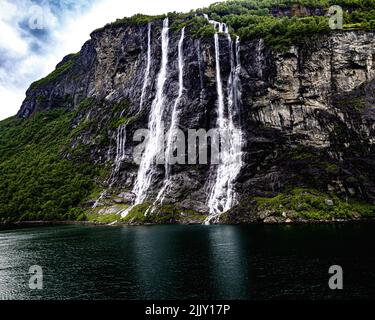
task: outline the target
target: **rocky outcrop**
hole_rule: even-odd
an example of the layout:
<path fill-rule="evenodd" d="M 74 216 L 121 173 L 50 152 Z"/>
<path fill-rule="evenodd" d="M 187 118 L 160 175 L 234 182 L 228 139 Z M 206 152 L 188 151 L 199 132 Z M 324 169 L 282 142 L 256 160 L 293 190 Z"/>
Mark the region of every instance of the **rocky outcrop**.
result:
<path fill-rule="evenodd" d="M 374 125 L 373 91 L 375 72 L 373 33 L 353 32 L 333 33 L 291 48 L 286 52 L 278 52 L 266 46 L 262 40 L 242 42 L 240 47 L 242 95 L 241 106 L 241 124 L 245 134 L 244 165 L 236 186 L 239 200 L 254 196 L 274 196 L 288 186 L 304 186 L 344 196 L 352 196 L 371 203 L 375 201 L 373 133 Z M 68 57 L 58 65 L 54 75 L 48 79 L 32 85 L 17 116 L 26 118 L 36 112 L 61 106 L 78 112 L 74 125 L 75 129 L 86 123 L 85 129 L 78 132 L 72 144 L 72 149 L 80 145 L 90 148 L 89 157 L 93 162 L 113 167 L 116 154 L 117 121 L 124 118 L 128 124 L 126 130 L 126 154 L 115 174 L 110 174 L 102 184 L 103 189 L 113 190 L 113 194 L 130 191 L 136 178 L 137 166 L 132 159 L 133 142 L 132 137 L 136 129 L 147 128 L 149 110 L 156 93 L 156 79 L 160 66 L 162 21 L 154 21 L 152 31 L 152 59 L 149 82 L 142 107 L 140 101 L 147 61 L 147 25 L 110 27 L 94 33 L 78 55 Z M 180 126 L 183 130 L 215 127 L 217 96 L 216 92 L 214 38 L 195 39 L 187 35 L 183 48 L 185 65 L 184 84 L 185 90 L 181 101 Z M 193 210 L 201 214 L 207 213 L 206 201 L 209 172 L 207 165 L 177 165 L 173 167 L 172 186 L 166 196 L 166 203 Z M 168 75 L 165 87 L 166 99 L 164 124 L 169 125 L 171 111 L 178 94 L 178 49 L 179 33 L 170 31 Z M 230 70 L 230 54 L 227 39 L 220 36 L 223 87 L 226 88 Z M 148 195 L 148 201 L 153 201 L 162 185 L 165 166 L 158 167 L 159 174 Z M 84 99 L 92 99 L 89 107 L 80 108 Z M 247 221 L 255 219 L 249 210 Z M 235 207 L 231 213 L 235 221 L 236 211 Z M 237 214 L 244 215 L 242 206 Z M 98 143 L 98 134 L 103 141 Z"/>

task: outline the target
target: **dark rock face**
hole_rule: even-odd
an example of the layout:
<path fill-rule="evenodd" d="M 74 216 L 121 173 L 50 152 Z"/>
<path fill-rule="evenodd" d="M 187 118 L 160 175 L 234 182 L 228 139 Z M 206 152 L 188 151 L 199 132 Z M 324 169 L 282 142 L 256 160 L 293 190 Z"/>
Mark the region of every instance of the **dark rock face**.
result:
<path fill-rule="evenodd" d="M 306 7 L 304 6 L 298 5 L 294 5 L 290 7 L 278 8 L 280 7 L 275 7 L 271 9 L 271 14 L 274 16 L 286 16 L 290 17 L 297 16 L 322 16 L 325 14 L 325 10 L 321 8 Z"/>
<path fill-rule="evenodd" d="M 338 32 L 313 42 L 290 48 L 289 52 L 276 52 L 264 45 L 262 40 L 241 43 L 240 52 L 241 67 L 242 101 L 241 123 L 245 134 L 244 165 L 236 186 L 240 199 L 244 199 L 250 195 L 273 196 L 288 186 L 304 186 L 356 197 L 369 202 L 375 202 L 373 133 L 375 113 L 374 108 L 375 48 L 373 44 L 373 34 L 357 32 Z M 80 132 L 72 143 L 73 147 L 81 143 L 89 148 L 89 157 L 93 162 L 112 166 L 116 156 L 116 127 L 108 128 L 103 125 L 120 117 L 120 113 L 114 109 L 125 100 L 130 103 L 123 111 L 123 116 L 130 120 L 126 129 L 126 156 L 115 176 L 109 177 L 103 184 L 103 189 L 111 187 L 118 193 L 131 191 L 138 169 L 132 158 L 132 148 L 138 144 L 131 140 L 136 129 L 147 128 L 149 111 L 156 92 L 156 79 L 160 68 L 161 52 L 161 21 L 155 21 L 152 30 L 152 57 L 149 82 L 141 112 L 140 100 L 147 60 L 147 26 L 130 26 L 108 28 L 92 35 L 92 39 L 85 44 L 73 65 L 47 84 L 30 88 L 17 116 L 25 118 L 35 112 L 61 106 L 74 110 L 84 98 L 92 98 L 95 102 L 90 108 L 78 111 L 75 127 L 86 121 L 90 124 L 86 130 Z M 208 130 L 215 127 L 217 94 L 216 89 L 214 39 L 193 39 L 187 34 L 183 49 L 185 66 L 184 83 L 185 89 L 180 107 L 179 125 L 182 130 L 203 128 Z M 199 213 L 206 213 L 207 183 L 209 176 L 209 165 L 175 165 L 173 169 L 172 185 L 166 197 L 166 203 L 179 204 L 184 208 L 191 207 Z M 168 75 L 165 87 L 165 126 L 169 127 L 171 111 L 178 94 L 178 43 L 180 34 L 170 31 Z M 230 71 L 230 51 L 226 37 L 220 37 L 222 85 L 226 88 Z M 159 165 L 157 177 L 148 195 L 150 202 L 156 197 L 164 178 L 164 165 Z M 253 220 L 257 217 L 236 218 L 234 209 L 233 220 Z M 97 143 L 99 133 L 106 138 L 104 143 Z M 247 215 L 242 206 L 237 215 Z"/>
<path fill-rule="evenodd" d="M 372 34 L 354 33 L 340 33 L 333 36 L 324 38 L 316 43 L 294 48 L 283 54 L 275 54 L 265 48 L 259 53 L 265 66 L 253 64 L 254 68 L 245 68 L 251 64 L 245 62 L 244 71 L 243 92 L 244 104 L 247 108 L 245 115 L 252 129 L 248 133 L 248 156 L 246 177 L 242 177 L 245 189 L 276 191 L 288 183 L 292 185 L 309 183 L 322 190 L 327 190 L 330 184 L 337 192 L 347 193 L 349 188 L 354 188 L 357 194 L 373 198 L 372 188 L 365 190 L 362 184 L 351 185 L 346 182 L 349 178 L 361 175 L 358 170 L 362 166 L 362 173 L 367 176 L 366 181 L 373 181 L 370 172 L 357 162 L 371 162 L 373 149 L 372 145 L 373 123 L 371 101 L 374 72 L 373 61 Z M 336 174 L 319 165 L 325 163 L 337 163 L 340 172 Z M 254 44 L 248 44 L 241 49 L 256 54 L 258 48 L 250 47 Z M 250 61 L 257 60 L 249 55 Z"/>
<path fill-rule="evenodd" d="M 63 106 L 70 109 L 74 108 L 80 100 L 88 96 L 91 89 L 90 86 L 93 73 L 95 67 L 96 57 L 95 49 L 92 41 L 88 41 L 82 48 L 79 56 L 74 59 L 71 55 L 64 58 L 56 67 L 56 69 L 72 61 L 72 67 L 59 74 L 52 80 L 40 85 L 31 86 L 26 93 L 26 98 L 20 110 L 17 115 L 18 117 L 27 118 L 34 112 L 41 111 Z M 73 59 L 75 60 L 73 64 Z"/>

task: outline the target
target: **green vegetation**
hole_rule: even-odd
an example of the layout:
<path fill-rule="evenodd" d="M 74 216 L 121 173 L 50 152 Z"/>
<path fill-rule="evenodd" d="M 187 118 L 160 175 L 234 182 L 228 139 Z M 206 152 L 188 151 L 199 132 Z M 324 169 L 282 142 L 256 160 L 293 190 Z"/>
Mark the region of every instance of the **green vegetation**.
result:
<path fill-rule="evenodd" d="M 195 16 L 187 19 L 183 19 L 179 18 L 175 20 L 171 26 L 171 30 L 177 32 L 178 32 L 184 27 L 188 28 L 189 32 L 193 37 L 200 38 L 206 38 L 213 37 L 216 31 L 213 25 L 209 24 L 207 20 L 202 16 Z"/>
<path fill-rule="evenodd" d="M 113 130 L 115 130 L 120 126 L 128 123 L 130 119 L 125 115 L 127 115 L 129 111 L 130 105 L 129 101 L 125 100 L 114 105 L 111 110 L 112 110 L 112 116 L 110 121 L 108 125 L 108 129 Z"/>
<path fill-rule="evenodd" d="M 327 163 L 326 166 L 327 173 L 332 174 L 337 174 L 339 170 L 338 166 L 335 164 L 331 163 Z"/>
<path fill-rule="evenodd" d="M 142 111 L 133 117 L 129 116 L 130 103 L 124 100 L 109 108 L 104 102 L 95 106 L 96 115 L 92 117 L 85 117 L 95 102 L 91 99 L 84 99 L 73 113 L 58 108 L 45 112 L 40 112 L 25 120 L 13 117 L 0 122 L 0 219 L 13 220 L 69 220 L 111 222 L 117 215 L 88 214 L 81 206 L 97 190 L 94 182 L 97 177 L 103 176 L 103 169 L 88 162 L 90 155 L 90 147 L 79 139 L 80 133 L 86 132 L 96 139 L 93 143 L 103 146 L 107 146 L 112 133 L 121 125 L 134 123 L 145 115 Z M 227 24 L 232 35 L 238 36 L 243 40 L 264 39 L 267 44 L 277 49 L 283 50 L 294 44 L 300 43 L 315 36 L 332 32 L 329 28 L 326 13 L 331 5 L 341 5 L 344 9 L 344 30 L 375 30 L 375 0 L 233 0 L 214 4 L 206 8 L 185 13 L 169 13 L 172 32 L 179 32 L 184 26 L 193 37 L 199 38 L 212 37 L 217 30 L 202 16 L 207 13 L 209 18 Z M 272 198 L 255 198 L 261 210 L 271 210 L 280 216 L 285 210 L 294 212 L 296 217 L 316 219 L 347 218 L 354 215 L 367 216 L 374 216 L 374 206 L 354 200 L 344 200 L 336 196 L 308 189 L 294 189 Z M 167 223 L 185 220 L 204 220 L 205 217 L 190 211 L 184 211 L 173 205 L 164 205 L 158 208 L 154 215 L 144 215 L 150 204 L 146 203 L 135 207 L 123 221 L 145 223 Z M 325 162 L 316 152 L 307 148 L 295 148 L 288 154 L 289 158 L 304 168 L 320 169 L 316 179 L 322 179 L 322 175 L 337 175 L 341 170 L 338 164 Z M 80 54 L 71 54 L 50 74 L 31 85 L 32 90 L 49 84 L 70 71 Z M 153 21 L 163 19 L 167 15 L 151 16 L 139 14 L 129 18 L 119 19 L 103 28 L 96 30 L 94 34 L 112 26 L 144 26 Z M 349 135 L 347 130 L 342 124 L 336 123 L 330 135 L 330 140 L 338 145 L 354 139 Z M 361 96 L 342 100 L 342 108 L 359 112 L 365 111 L 367 106 L 365 100 Z M 41 104 L 48 101 L 48 97 L 41 94 L 35 100 Z M 357 177 L 350 177 L 345 180 L 349 184 L 357 184 Z M 72 97 L 63 97 L 61 107 Z M 333 201 L 333 205 L 326 204 L 328 199 Z M 358 148 L 364 148 L 368 146 L 358 144 Z M 63 155 L 70 154 L 69 160 Z M 316 183 L 309 185 L 319 188 Z"/>
<path fill-rule="evenodd" d="M 359 112 L 359 113 L 363 112 L 366 108 L 367 102 L 366 104 L 364 93 L 363 96 L 352 98 L 342 99 L 340 102 L 342 106 L 342 108 L 344 108 L 350 112 L 350 111 L 355 112 Z"/>
<path fill-rule="evenodd" d="M 198 214 L 191 210 L 182 210 L 178 206 L 169 204 L 160 206 L 156 208 L 155 212 L 151 215 L 152 214 L 145 215 L 145 213 L 150 207 L 151 203 L 146 203 L 135 206 L 126 217 L 122 219 L 122 222 L 129 223 L 141 223 L 160 224 L 164 224 L 180 222 L 182 221 L 199 223 L 205 220 L 206 216 Z"/>
<path fill-rule="evenodd" d="M 135 206 L 131 211 L 130 211 L 126 217 L 121 220 L 124 222 L 133 222 L 144 223 L 151 222 L 149 216 L 145 216 L 145 213 L 149 207 L 150 207 L 151 203 L 146 203 Z"/>
<path fill-rule="evenodd" d="M 294 0 L 233 0 L 211 4 L 208 8 L 194 10 L 188 13 L 168 13 L 171 23 L 171 30 L 176 32 L 185 26 L 192 36 L 199 38 L 204 37 L 211 37 L 215 32 L 214 27 L 208 23 L 202 14 L 206 14 L 213 20 L 226 23 L 229 27 L 231 34 L 240 36 L 242 40 L 263 38 L 267 44 L 277 49 L 287 49 L 290 45 L 302 42 L 313 36 L 330 32 L 327 13 L 330 6 L 339 4 L 344 10 L 344 30 L 375 30 L 375 2 L 371 0 L 304 0 L 300 1 Z M 143 25 L 155 20 L 162 19 L 166 16 L 147 16 L 139 14 L 129 18 L 120 19 L 94 32 L 98 32 L 108 27 L 130 25 Z"/>
<path fill-rule="evenodd" d="M 351 199 L 346 201 L 334 195 L 326 194 L 312 189 L 296 188 L 280 194 L 273 198 L 268 198 L 256 197 L 252 199 L 256 201 L 258 207 L 261 211 L 268 210 L 272 211 L 276 216 L 280 216 L 285 212 L 292 212 L 294 218 L 299 218 L 321 220 L 329 220 L 333 218 L 340 219 L 359 217 L 375 217 L 375 205 L 368 204 Z"/>
<path fill-rule="evenodd" d="M 294 160 L 295 161 L 302 161 L 307 160 L 311 161 L 317 158 L 318 156 L 313 150 L 309 150 L 309 149 L 303 146 L 299 145 L 298 147 L 292 150 L 291 151 L 289 155 L 290 159 Z"/>
<path fill-rule="evenodd" d="M 130 104 L 128 100 L 124 100 L 112 106 L 111 109 L 112 115 L 107 125 L 105 126 L 110 130 L 117 130 L 118 127 L 122 125 L 129 125 L 133 124 L 146 114 L 146 110 L 144 109 L 140 112 L 133 116 L 129 116 L 130 106 Z"/>
<path fill-rule="evenodd" d="M 99 223 L 106 223 L 106 224 L 121 220 L 121 216 L 120 216 L 117 214 L 88 214 L 86 215 L 87 221 L 89 221 Z"/>
<path fill-rule="evenodd" d="M 153 20 L 163 19 L 167 16 L 165 15 L 152 16 L 141 14 L 136 14 L 136 15 L 129 17 L 125 17 L 121 19 L 117 19 L 117 20 L 111 23 L 109 23 L 103 27 L 95 30 L 92 33 L 92 35 L 103 31 L 109 27 L 122 26 L 131 26 L 136 25 L 134 26 L 146 25 L 150 22 L 155 21 Z"/>
<path fill-rule="evenodd" d="M 158 208 L 158 210 L 152 214 L 145 215 L 145 213 L 151 204 L 149 203 L 143 203 L 145 204 L 138 205 L 133 208 L 126 217 L 122 219 L 123 222 L 142 223 L 152 223 L 161 224 L 171 222 L 176 222 L 179 217 L 179 213 L 177 210 L 177 208 L 171 205 L 165 205 L 161 208 Z"/>
<path fill-rule="evenodd" d="M 81 203 L 95 188 L 94 177 L 103 175 L 102 169 L 84 161 L 75 162 L 65 159 L 61 156 L 61 152 L 70 141 L 71 123 L 75 113 L 65 111 L 61 109 L 55 109 L 45 112 L 41 112 L 26 120 L 22 120 L 14 117 L 0 122 L 0 219 L 13 220 L 44 220 L 75 219 L 82 218 L 83 211 L 78 208 Z"/>
<path fill-rule="evenodd" d="M 46 96 L 40 95 L 38 97 L 37 95 L 36 101 L 39 103 L 47 102 L 48 100 L 48 98 Z"/>
<path fill-rule="evenodd" d="M 70 55 L 69 56 L 69 60 L 57 68 L 51 73 L 45 77 L 31 84 L 31 88 L 33 88 L 34 89 L 47 84 L 57 79 L 62 75 L 72 68 L 76 62 L 78 55 L 76 54 L 72 54 Z"/>

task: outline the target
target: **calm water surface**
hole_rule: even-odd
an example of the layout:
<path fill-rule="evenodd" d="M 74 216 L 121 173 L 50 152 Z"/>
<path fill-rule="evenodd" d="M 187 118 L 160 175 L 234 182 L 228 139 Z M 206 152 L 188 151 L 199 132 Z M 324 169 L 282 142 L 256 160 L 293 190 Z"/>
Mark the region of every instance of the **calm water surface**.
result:
<path fill-rule="evenodd" d="M 285 226 L 164 226 L 136 227 L 54 226 L 0 231 L 0 299 L 340 299 L 375 298 L 375 224 L 348 224 L 341 225 Z M 337 292 L 328 289 L 328 267 L 337 264 L 344 268 L 344 290 Z M 29 277 L 28 270 L 31 265 L 41 265 L 44 273 L 44 289 L 40 291 L 31 291 L 28 286 Z"/>

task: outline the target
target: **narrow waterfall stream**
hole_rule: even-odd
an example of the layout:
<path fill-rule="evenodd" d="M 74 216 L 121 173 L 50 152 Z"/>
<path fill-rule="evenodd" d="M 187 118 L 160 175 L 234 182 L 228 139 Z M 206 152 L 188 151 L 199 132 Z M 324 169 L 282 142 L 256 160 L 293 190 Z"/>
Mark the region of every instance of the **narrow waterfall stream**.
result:
<path fill-rule="evenodd" d="M 116 181 L 122 163 L 125 159 L 126 153 L 126 146 L 127 136 L 126 132 L 127 128 L 127 123 L 121 125 L 117 128 L 116 145 L 116 156 L 114 164 L 114 168 L 111 173 L 109 181 L 109 187 L 111 188 Z M 149 84 L 150 79 L 150 72 L 151 66 L 152 56 L 151 35 L 152 25 L 150 22 L 148 25 L 147 50 L 147 62 L 141 94 L 139 109 L 138 113 L 142 110 L 145 96 L 147 88 Z M 104 190 L 93 206 L 94 209 L 99 205 L 101 200 L 104 199 L 107 193 L 107 190 Z M 123 115 L 125 110 L 123 110 L 120 115 L 120 119 Z"/>
<path fill-rule="evenodd" d="M 155 201 L 154 206 L 158 203 L 162 204 L 165 196 L 165 193 L 170 184 L 171 172 L 171 159 L 173 156 L 174 148 L 177 137 L 176 134 L 176 130 L 178 129 L 179 115 L 179 107 L 184 91 L 184 61 L 183 48 L 185 36 L 185 26 L 181 31 L 180 39 L 178 45 L 178 58 L 179 80 L 179 91 L 173 107 L 170 126 L 167 135 L 167 147 L 165 153 L 165 178 L 163 184 L 163 186 L 159 192 Z"/>
<path fill-rule="evenodd" d="M 216 70 L 217 94 L 218 98 L 217 105 L 217 127 L 220 132 L 220 162 L 216 167 L 216 171 L 210 173 L 214 180 L 209 182 L 209 194 L 207 204 L 210 210 L 210 214 L 205 223 L 207 224 L 218 219 L 220 215 L 232 208 L 236 203 L 235 183 L 243 164 L 242 159 L 242 133 L 235 123 L 235 119 L 239 112 L 239 105 L 241 96 L 239 75 L 241 67 L 240 62 L 240 42 L 238 37 L 235 43 L 235 48 L 233 48 L 233 41 L 226 24 L 210 20 L 209 22 L 214 25 L 217 30 L 214 36 L 215 48 Z M 220 33 L 226 34 L 230 53 L 230 60 L 231 70 L 228 81 L 227 94 L 227 105 L 226 107 L 221 74 L 220 49 Z"/>
<path fill-rule="evenodd" d="M 120 169 L 121 163 L 125 160 L 126 150 L 126 133 L 127 125 L 126 123 L 119 126 L 117 130 L 117 140 L 116 138 L 117 143 L 115 164 L 115 168 L 112 174 L 112 178 L 111 180 L 115 179 Z M 151 33 L 152 25 L 150 22 L 148 25 L 147 49 L 147 63 L 145 71 L 140 101 L 139 108 L 139 113 L 142 109 L 146 92 L 149 82 L 151 63 L 151 58 L 152 58 L 151 54 L 152 50 L 151 45 Z M 125 110 L 123 110 L 120 116 L 121 119 Z"/>
<path fill-rule="evenodd" d="M 160 151 L 160 146 L 164 144 L 164 130 L 162 122 L 162 118 L 164 111 L 165 101 L 164 88 L 167 77 L 168 54 L 169 48 L 169 19 L 165 18 L 163 22 L 162 37 L 162 52 L 161 67 L 157 79 L 156 95 L 151 107 L 148 126 L 149 134 L 143 154 L 133 191 L 136 196 L 133 206 L 143 203 L 146 198 L 149 189 L 155 172 L 155 166 L 154 162 Z M 131 211 L 128 209 L 121 213 L 124 217 Z"/>
<path fill-rule="evenodd" d="M 207 182 L 208 190 L 207 205 L 210 211 L 206 223 L 217 221 L 221 214 L 229 210 L 237 203 L 235 183 L 243 165 L 242 158 L 242 133 L 239 127 L 239 107 L 241 100 L 240 65 L 240 40 L 233 41 L 226 24 L 210 20 L 208 21 L 215 26 L 217 31 L 214 36 L 215 52 L 216 89 L 217 93 L 217 114 L 216 127 L 220 133 L 220 162 L 216 165 L 211 165 L 209 181 Z M 120 213 L 124 217 L 137 205 L 144 203 L 146 199 L 156 173 L 157 166 L 155 162 L 156 158 L 164 155 L 165 177 L 163 183 L 153 204 L 146 213 L 153 212 L 158 204 L 162 204 L 171 185 L 171 160 L 175 149 L 181 101 L 184 93 L 184 50 L 185 28 L 182 29 L 178 45 L 178 93 L 171 112 L 171 119 L 165 142 L 164 135 L 163 115 L 166 111 L 165 107 L 166 101 L 165 86 L 168 75 L 169 31 L 169 18 L 163 20 L 163 27 L 161 35 L 161 45 L 162 49 L 160 70 L 157 76 L 155 97 L 152 103 L 148 123 L 149 135 L 146 141 L 134 186 L 132 191 L 135 195 L 135 201 L 131 207 Z M 152 59 L 151 40 L 152 25 L 148 24 L 148 38 L 147 61 L 140 101 L 139 111 L 142 110 L 149 82 L 151 63 Z M 117 147 L 114 174 L 118 173 L 125 156 L 126 132 L 126 123 L 118 128 L 117 137 Z M 221 38 L 222 34 L 226 35 L 229 51 L 230 74 L 225 89 L 221 72 Z M 164 141 L 167 145 L 165 152 L 160 146 L 164 146 Z"/>
<path fill-rule="evenodd" d="M 117 131 L 117 146 L 116 151 L 115 168 L 114 172 L 116 175 L 119 171 L 122 162 L 125 158 L 126 134 L 126 124 L 120 125 Z"/>
<path fill-rule="evenodd" d="M 201 90 L 200 93 L 200 105 L 203 109 L 204 103 L 204 79 L 203 81 L 204 76 L 202 68 L 203 68 L 202 54 L 201 45 L 201 40 L 198 40 L 197 52 L 198 60 L 199 71 L 200 83 Z"/>

